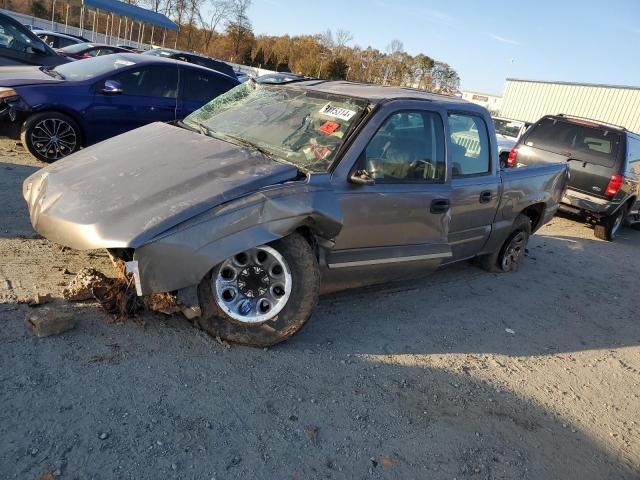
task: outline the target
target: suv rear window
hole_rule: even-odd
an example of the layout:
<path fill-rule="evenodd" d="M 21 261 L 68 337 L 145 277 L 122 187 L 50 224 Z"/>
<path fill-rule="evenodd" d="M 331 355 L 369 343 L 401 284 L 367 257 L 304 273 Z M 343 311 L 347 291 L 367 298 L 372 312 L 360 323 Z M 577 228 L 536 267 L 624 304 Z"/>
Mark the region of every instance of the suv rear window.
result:
<path fill-rule="evenodd" d="M 531 133 L 526 137 L 525 145 L 565 155 L 578 160 L 607 167 L 613 167 L 618 157 L 618 151 L 622 136 L 619 132 L 591 127 L 575 123 L 552 118 L 543 118 L 531 128 Z"/>

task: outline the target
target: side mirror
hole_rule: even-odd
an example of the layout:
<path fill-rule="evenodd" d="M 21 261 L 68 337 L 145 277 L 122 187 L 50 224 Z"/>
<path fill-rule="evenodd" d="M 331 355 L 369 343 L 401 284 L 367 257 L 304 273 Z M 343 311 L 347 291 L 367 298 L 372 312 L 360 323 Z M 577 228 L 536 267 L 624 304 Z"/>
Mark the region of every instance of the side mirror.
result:
<path fill-rule="evenodd" d="M 123 92 L 122 86 L 121 83 L 115 80 L 106 80 L 104 84 L 104 87 L 101 89 L 102 93 L 109 94 L 119 94 Z"/>
<path fill-rule="evenodd" d="M 369 174 L 366 170 L 356 170 L 350 175 L 349 180 L 352 183 L 358 185 L 374 185 L 375 181 Z"/>
<path fill-rule="evenodd" d="M 45 47 L 42 43 L 33 41 L 31 44 L 31 51 L 35 54 L 46 54 L 47 52 L 46 48 Z"/>

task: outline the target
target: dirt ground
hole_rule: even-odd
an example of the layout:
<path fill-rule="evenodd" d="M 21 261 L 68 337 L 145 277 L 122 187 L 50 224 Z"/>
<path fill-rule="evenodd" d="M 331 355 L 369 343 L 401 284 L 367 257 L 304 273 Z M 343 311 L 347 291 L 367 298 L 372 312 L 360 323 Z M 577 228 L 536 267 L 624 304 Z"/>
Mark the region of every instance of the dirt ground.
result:
<path fill-rule="evenodd" d="M 615 244 L 597 241 L 589 227 L 571 219 L 557 218 L 532 238 L 524 267 L 516 274 L 489 274 L 466 263 L 447 268 L 426 279 L 324 296 L 309 323 L 287 343 L 266 350 L 222 345 L 181 318 L 150 314 L 122 325 L 110 324 L 94 302 L 73 305 L 78 325 L 64 335 L 38 339 L 22 324 L 29 308 L 17 300 L 37 292 L 58 295 L 79 268 L 89 265 L 110 273 L 111 265 L 103 252 L 64 251 L 33 233 L 20 192 L 23 178 L 41 166 L 8 141 L 0 144 L 0 479 L 35 479 L 48 470 L 63 479 L 462 479 L 640 479 L 640 333 L 637 276 L 640 266 L 640 232 L 625 229 Z"/>

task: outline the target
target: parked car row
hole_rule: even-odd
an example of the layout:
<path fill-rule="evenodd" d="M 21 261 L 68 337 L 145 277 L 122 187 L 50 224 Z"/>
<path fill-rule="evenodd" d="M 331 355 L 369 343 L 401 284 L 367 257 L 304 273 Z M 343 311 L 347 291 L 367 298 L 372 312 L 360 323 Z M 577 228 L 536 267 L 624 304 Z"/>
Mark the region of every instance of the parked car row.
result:
<path fill-rule="evenodd" d="M 162 58 L 129 53 L 121 53 L 90 58 L 53 67 L 0 67 L 0 130 L 4 136 L 20 139 L 30 153 L 44 162 L 55 161 L 81 148 L 152 122 L 174 121 L 185 117 L 218 95 L 227 91 L 239 83 L 235 78 L 193 64 Z"/>
<path fill-rule="evenodd" d="M 122 52 L 143 53 L 149 55 L 174 59 L 202 66 L 225 74 L 235 78 L 236 74 L 231 66 L 225 62 L 201 55 L 165 48 L 154 48 L 145 52 L 127 45 L 114 46 L 92 42 L 81 36 L 48 31 L 33 25 L 23 25 L 7 15 L 0 13 L 0 66 L 7 65 L 36 65 L 43 66 L 58 65 L 69 61 Z"/>

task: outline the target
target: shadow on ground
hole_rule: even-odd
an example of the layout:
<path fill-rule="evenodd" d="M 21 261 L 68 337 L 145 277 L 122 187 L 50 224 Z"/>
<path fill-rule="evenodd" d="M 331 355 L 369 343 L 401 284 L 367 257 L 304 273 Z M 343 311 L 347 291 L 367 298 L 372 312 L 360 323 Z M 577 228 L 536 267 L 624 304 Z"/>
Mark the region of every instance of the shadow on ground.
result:
<path fill-rule="evenodd" d="M 0 238 L 34 238 L 36 235 L 30 224 L 27 206 L 22 196 L 22 186 L 23 180 L 34 172 L 39 169 L 36 167 L 0 162 L 0 201 L 1 209 Z"/>
<path fill-rule="evenodd" d="M 60 470 L 64 478 L 126 479 L 179 478 L 431 478 L 534 478 L 637 478 L 637 473 L 626 468 L 581 431 L 568 427 L 542 407 L 474 377 L 473 371 L 456 373 L 428 367 L 411 367 L 374 361 L 354 355 L 340 355 L 345 347 L 339 336 L 312 346 L 296 340 L 275 349 L 225 348 L 179 320 L 148 317 L 147 328 L 133 322 L 117 329 L 104 324 L 102 317 L 88 308 L 80 327 L 60 338 L 32 339 L 13 317 L 24 314 L 25 306 L 8 312 L 6 304 L 0 313 L 4 327 L 1 334 L 3 367 L 0 418 L 3 439 L 0 445 L 0 471 L 2 478 L 34 478 L 45 469 Z M 387 339 L 393 350 L 402 350 L 403 337 Z"/>

